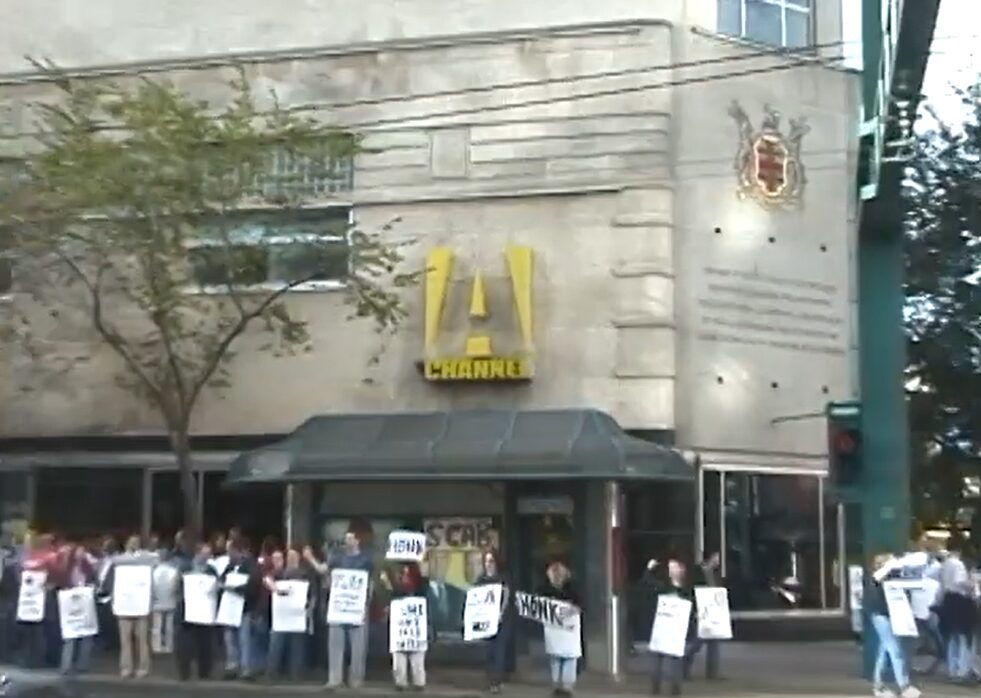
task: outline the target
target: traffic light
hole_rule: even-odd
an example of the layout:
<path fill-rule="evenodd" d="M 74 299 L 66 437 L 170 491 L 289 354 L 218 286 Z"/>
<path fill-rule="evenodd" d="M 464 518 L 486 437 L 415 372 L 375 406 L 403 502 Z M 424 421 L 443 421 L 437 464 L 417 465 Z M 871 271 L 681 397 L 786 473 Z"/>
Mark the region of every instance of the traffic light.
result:
<path fill-rule="evenodd" d="M 862 467 L 862 439 L 860 402 L 835 402 L 828 404 L 826 410 L 828 430 L 829 472 L 832 483 L 838 487 L 852 487 L 860 484 Z"/>

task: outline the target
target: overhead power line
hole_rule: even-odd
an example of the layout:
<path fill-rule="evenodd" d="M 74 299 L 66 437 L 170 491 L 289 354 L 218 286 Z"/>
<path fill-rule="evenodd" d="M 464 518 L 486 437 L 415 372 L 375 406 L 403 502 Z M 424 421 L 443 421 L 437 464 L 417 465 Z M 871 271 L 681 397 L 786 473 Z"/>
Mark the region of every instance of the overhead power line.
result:
<path fill-rule="evenodd" d="M 685 78 L 577 93 L 568 95 L 553 96 L 485 106 L 454 109 L 396 117 L 390 117 L 354 122 L 340 122 L 338 126 L 355 129 L 374 129 L 380 126 L 406 125 L 433 119 L 442 119 L 512 110 L 521 108 L 576 101 L 601 97 L 621 95 L 697 84 L 701 84 L 755 75 L 774 73 L 806 67 L 823 66 L 830 66 L 841 61 L 841 58 L 829 59 L 816 59 L 797 60 L 793 63 Z"/>

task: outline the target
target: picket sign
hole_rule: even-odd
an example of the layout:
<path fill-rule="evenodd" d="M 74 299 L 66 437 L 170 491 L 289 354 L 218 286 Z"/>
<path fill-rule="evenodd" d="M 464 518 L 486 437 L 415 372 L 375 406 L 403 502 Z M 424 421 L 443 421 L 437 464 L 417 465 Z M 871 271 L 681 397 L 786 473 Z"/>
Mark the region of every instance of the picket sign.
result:
<path fill-rule="evenodd" d="M 544 628 L 544 637 L 547 653 L 552 656 L 568 658 L 581 658 L 581 609 L 568 602 L 523 592 L 516 592 L 515 601 L 519 616 L 541 623 Z"/>
<path fill-rule="evenodd" d="M 426 535 L 422 533 L 402 530 L 391 531 L 388 540 L 388 548 L 385 559 L 396 561 L 420 561 L 424 558 L 426 547 Z"/>
<path fill-rule="evenodd" d="M 61 634 L 63 640 L 73 640 L 98 635 L 98 622 L 93 588 L 88 586 L 59 590 L 58 595 L 58 603 Z"/>
<path fill-rule="evenodd" d="M 151 612 L 152 598 L 152 567 L 148 564 L 116 564 L 114 568 L 114 579 L 112 593 L 112 609 L 115 616 L 122 618 L 140 618 L 149 616 Z"/>
<path fill-rule="evenodd" d="M 368 572 L 363 570 L 336 569 L 331 572 L 331 583 L 327 614 L 327 624 L 332 625 L 345 625 L 360 626 L 365 623 L 365 617 L 369 584 Z"/>
<path fill-rule="evenodd" d="M 22 572 L 18 600 L 16 616 L 17 621 L 27 623 L 38 623 L 43 621 L 45 613 L 45 586 L 47 579 L 47 572 L 26 570 Z"/>
<path fill-rule="evenodd" d="M 217 595 L 218 580 L 212 575 L 205 573 L 191 573 L 183 575 L 184 601 L 184 620 L 186 624 L 209 626 L 215 624 L 218 604 Z"/>
<path fill-rule="evenodd" d="M 245 596 L 245 589 L 249 580 L 248 575 L 237 572 L 231 572 L 226 575 L 225 582 L 226 589 L 222 592 L 218 606 L 215 624 L 220 626 L 231 627 L 240 627 L 244 616 Z"/>
<path fill-rule="evenodd" d="M 687 635 L 689 627 L 692 608 L 692 601 L 673 595 L 662 594 L 658 598 L 658 604 L 650 636 L 649 649 L 656 653 L 680 658 L 685 656 Z"/>
<path fill-rule="evenodd" d="M 729 640 L 733 638 L 730 610 L 727 589 L 723 587 L 696 587 L 695 592 L 695 598 L 698 615 L 698 638 L 708 640 Z"/>
<path fill-rule="evenodd" d="M 309 582 L 298 580 L 280 580 L 275 583 L 276 590 L 272 597 L 272 631 L 284 633 L 307 633 L 308 625 L 307 609 L 309 594 Z"/>
<path fill-rule="evenodd" d="M 918 631 L 911 605 L 904 586 L 889 582 L 883 582 L 883 589 L 893 633 L 898 637 L 918 637 Z"/>
<path fill-rule="evenodd" d="M 471 642 L 493 638 L 498 634 L 501 617 L 501 600 L 503 593 L 503 586 L 499 584 L 488 584 L 474 587 L 468 590 L 464 610 L 464 642 Z"/>
<path fill-rule="evenodd" d="M 390 607 L 389 626 L 389 638 L 390 652 L 426 652 L 428 648 L 428 611 L 426 597 L 407 597 L 392 600 Z"/>

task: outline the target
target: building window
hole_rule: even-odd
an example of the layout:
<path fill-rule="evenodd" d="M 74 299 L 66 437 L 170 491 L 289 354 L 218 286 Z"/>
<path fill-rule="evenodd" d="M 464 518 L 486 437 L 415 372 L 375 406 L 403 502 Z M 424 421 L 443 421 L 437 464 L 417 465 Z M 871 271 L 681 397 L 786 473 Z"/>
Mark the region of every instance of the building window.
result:
<path fill-rule="evenodd" d="M 255 180 L 255 196 L 266 200 L 322 198 L 336 193 L 350 191 L 353 186 L 353 161 L 352 157 L 334 158 L 326 156 L 318 157 L 290 152 L 283 149 L 276 149 L 270 153 L 265 167 Z"/>
<path fill-rule="evenodd" d="M 770 45 L 791 48 L 800 48 L 809 46 L 812 42 L 811 30 L 812 0 L 718 0 L 718 29 L 720 33 Z"/>
<path fill-rule="evenodd" d="M 14 540 L 20 540 L 27 528 L 30 517 L 30 474 L 26 471 L 2 471 L 0 475 L 0 547 Z"/>
<path fill-rule="evenodd" d="M 265 288 L 276 290 L 287 284 L 302 281 L 295 290 L 322 290 L 342 287 L 349 273 L 350 249 L 348 233 L 352 220 L 351 206 L 332 206 L 292 215 L 288 218 L 258 213 L 239 213 L 229 226 L 227 222 L 223 225 L 224 234 L 204 235 L 190 244 L 190 259 L 196 287 L 206 292 L 226 292 L 229 284 L 239 288 Z"/>
<path fill-rule="evenodd" d="M 776 475 L 734 472 L 725 472 L 721 477 L 723 510 L 721 523 L 724 552 L 724 572 L 733 611 L 748 611 L 817 609 L 837 606 L 835 595 L 829 594 L 828 581 L 830 569 L 837 559 L 836 537 L 829 541 L 821 525 L 829 526 L 829 516 L 821 514 L 822 496 L 819 477 L 814 476 Z M 705 513 L 718 507 L 718 501 L 705 500 Z"/>

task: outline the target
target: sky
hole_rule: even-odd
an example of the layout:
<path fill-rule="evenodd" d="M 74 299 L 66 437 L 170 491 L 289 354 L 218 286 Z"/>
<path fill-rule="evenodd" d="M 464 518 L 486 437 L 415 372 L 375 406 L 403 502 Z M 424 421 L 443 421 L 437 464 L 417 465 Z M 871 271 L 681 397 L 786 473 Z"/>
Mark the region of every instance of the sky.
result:
<path fill-rule="evenodd" d="M 924 82 L 924 93 L 946 118 L 956 118 L 959 107 L 951 85 L 966 86 L 977 80 L 981 69 L 981 0 L 940 0 L 940 13 L 935 31 L 931 55 Z M 846 66 L 861 69 L 861 2 L 857 0 L 844 0 L 843 5 L 843 37 Z"/>

